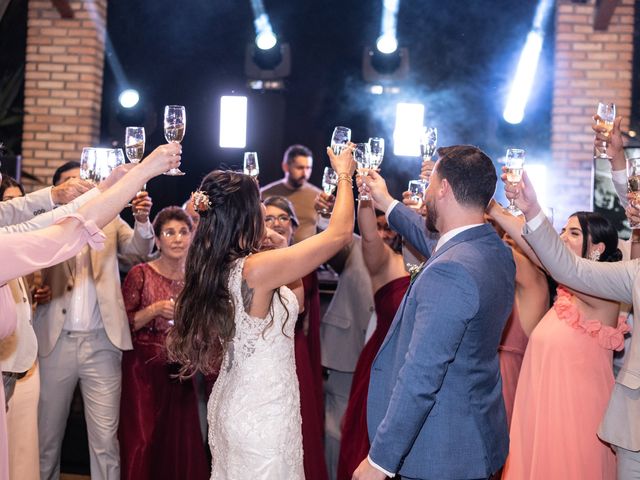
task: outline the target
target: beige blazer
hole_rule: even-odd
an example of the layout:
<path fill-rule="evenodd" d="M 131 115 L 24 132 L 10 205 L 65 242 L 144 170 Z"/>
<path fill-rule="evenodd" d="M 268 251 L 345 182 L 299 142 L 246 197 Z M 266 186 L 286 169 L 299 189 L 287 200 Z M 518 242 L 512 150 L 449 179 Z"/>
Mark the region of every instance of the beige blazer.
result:
<path fill-rule="evenodd" d="M 101 251 L 91 250 L 91 261 L 93 276 L 96 286 L 99 308 L 106 333 L 113 345 L 122 350 L 132 349 L 130 332 L 122 295 L 117 257 L 118 253 L 129 254 L 147 255 L 151 252 L 154 242 L 150 224 L 141 225 L 137 223 L 134 230 L 119 217 L 103 228 L 106 238 L 104 247 Z M 52 299 L 49 303 L 37 306 L 35 315 L 34 328 L 38 339 L 39 355 L 43 357 L 51 353 L 61 333 L 70 304 L 73 287 L 73 275 L 75 258 L 43 270 L 43 284 L 51 286 Z"/>
<path fill-rule="evenodd" d="M 0 340 L 0 371 L 5 372 L 22 373 L 30 369 L 33 365 L 37 356 L 37 340 L 32 325 L 32 308 L 30 300 L 30 293 L 27 287 L 26 280 L 22 278 L 10 280 L 9 285 L 13 298 L 16 304 L 17 322 L 16 329 L 12 335 Z"/>
<path fill-rule="evenodd" d="M 337 286 L 331 302 L 322 318 L 320 327 L 321 337 L 321 349 L 322 365 L 333 370 L 350 373 L 354 372 L 360 354 L 365 342 L 365 336 L 368 324 L 375 309 L 370 276 L 364 261 L 361 244 L 361 237 L 353 234 L 353 239 L 349 247 L 349 252 L 343 269 L 340 273 Z"/>
<path fill-rule="evenodd" d="M 633 303 L 634 312 L 640 312 L 640 259 L 610 263 L 595 262 L 581 258 L 573 254 L 563 243 L 547 219 L 539 227 L 532 231 L 525 225 L 524 236 L 554 279 L 560 283 L 584 293 L 625 303 Z M 633 451 L 640 451 L 640 333 L 633 332 L 629 351 L 625 356 L 625 361 L 616 379 L 616 383 L 598 435 L 604 440 L 614 445 Z"/>

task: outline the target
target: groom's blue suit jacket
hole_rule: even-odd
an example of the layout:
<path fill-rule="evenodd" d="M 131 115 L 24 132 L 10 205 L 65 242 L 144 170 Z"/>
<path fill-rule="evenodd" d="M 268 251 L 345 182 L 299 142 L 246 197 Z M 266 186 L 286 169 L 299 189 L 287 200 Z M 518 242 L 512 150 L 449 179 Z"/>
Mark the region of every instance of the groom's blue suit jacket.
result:
<path fill-rule="evenodd" d="M 497 352 L 502 332 L 511 310 L 514 297 L 515 266 L 510 249 L 504 245 L 490 224 L 469 228 L 447 242 L 434 253 L 409 287 L 372 366 L 367 409 L 368 429 L 371 442 L 370 457 L 378 466 L 407 478 L 444 480 L 486 478 L 503 466 L 508 450 L 508 432 Z M 402 205 L 396 205 L 389 216 L 390 226 L 428 257 L 435 241 L 427 239 L 423 219 Z"/>

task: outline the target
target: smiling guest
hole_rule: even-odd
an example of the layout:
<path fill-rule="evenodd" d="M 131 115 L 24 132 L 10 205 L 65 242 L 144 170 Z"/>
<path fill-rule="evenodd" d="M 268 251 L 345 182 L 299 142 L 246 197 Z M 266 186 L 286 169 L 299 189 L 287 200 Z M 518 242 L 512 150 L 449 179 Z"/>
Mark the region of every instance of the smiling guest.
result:
<path fill-rule="evenodd" d="M 179 381 L 171 377 L 175 372 L 167 362 L 165 351 L 166 333 L 173 324 L 175 300 L 184 286 L 184 273 L 186 256 L 190 245 L 193 226 L 190 216 L 180 207 L 167 207 L 158 213 L 153 223 L 156 245 L 160 256 L 151 262 L 139 264 L 131 269 L 124 282 L 122 290 L 133 342 L 133 350 L 124 352 L 122 362 L 122 391 L 119 433 L 121 450 L 121 479 L 157 478 L 182 478 L 205 479 L 210 476 L 199 424 L 196 392 L 192 380 Z"/>
<path fill-rule="evenodd" d="M 282 162 L 282 169 L 284 173 L 284 177 L 261 188 L 261 195 L 263 199 L 273 196 L 280 196 L 285 197 L 293 204 L 300 223 L 294 234 L 294 244 L 315 234 L 317 217 L 314 207 L 315 198 L 322 190 L 309 183 L 313 165 L 312 152 L 306 147 L 302 145 L 292 145 L 285 151 Z"/>

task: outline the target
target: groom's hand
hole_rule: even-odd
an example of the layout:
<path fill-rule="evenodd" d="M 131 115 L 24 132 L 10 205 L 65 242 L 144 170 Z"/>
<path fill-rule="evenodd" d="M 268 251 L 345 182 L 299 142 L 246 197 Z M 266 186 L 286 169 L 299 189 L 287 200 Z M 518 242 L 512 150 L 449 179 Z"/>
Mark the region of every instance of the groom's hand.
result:
<path fill-rule="evenodd" d="M 384 480 L 387 478 L 385 474 L 371 465 L 366 457 L 354 472 L 351 480 Z"/>

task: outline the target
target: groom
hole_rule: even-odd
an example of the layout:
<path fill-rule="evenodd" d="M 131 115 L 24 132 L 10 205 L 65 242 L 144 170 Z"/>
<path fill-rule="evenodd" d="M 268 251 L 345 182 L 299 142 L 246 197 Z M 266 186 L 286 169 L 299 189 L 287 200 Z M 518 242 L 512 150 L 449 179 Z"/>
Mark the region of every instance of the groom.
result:
<path fill-rule="evenodd" d="M 484 223 L 483 214 L 495 191 L 497 178 L 494 166 L 486 154 L 476 147 L 462 145 L 438 149 L 439 157 L 425 194 L 427 212 L 426 229 L 440 233 L 440 238 L 431 253 L 421 218 L 389 196 L 383 179 L 375 171 L 368 176 L 363 189 L 371 194 L 378 207 L 386 211 L 390 226 L 424 254 L 431 257 L 411 283 L 372 366 L 367 411 L 370 452 L 353 474 L 353 479 L 382 479 L 396 475 L 408 479 L 487 479 L 502 467 L 508 451 L 508 431 L 502 395 L 497 350 L 502 331 L 513 304 L 515 268 L 511 252 L 502 242 L 491 225 Z"/>

